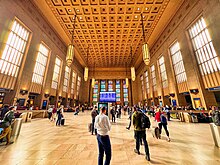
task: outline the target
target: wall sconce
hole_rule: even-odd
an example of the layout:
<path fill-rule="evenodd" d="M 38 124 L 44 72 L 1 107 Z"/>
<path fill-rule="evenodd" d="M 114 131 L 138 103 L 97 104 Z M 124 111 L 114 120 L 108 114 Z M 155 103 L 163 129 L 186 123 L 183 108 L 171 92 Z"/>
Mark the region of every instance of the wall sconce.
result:
<path fill-rule="evenodd" d="M 50 96 L 49 93 L 45 93 L 44 96 L 46 98 L 48 98 Z"/>
<path fill-rule="evenodd" d="M 87 81 L 88 79 L 88 69 L 89 71 L 88 67 L 86 66 L 84 70 L 84 80 Z M 88 66 L 88 58 L 89 48 L 88 46 L 87 53 L 87 64 Z"/>
<path fill-rule="evenodd" d="M 125 83 L 127 89 L 129 87 L 129 83 L 128 78 L 125 79 L 126 82 Z"/>
<path fill-rule="evenodd" d="M 85 67 L 84 72 L 84 80 L 87 81 L 88 79 L 88 67 Z"/>
<path fill-rule="evenodd" d="M 92 88 L 94 88 L 95 84 L 95 80 L 96 79 L 92 78 L 92 84 L 91 82 Z"/>
<path fill-rule="evenodd" d="M 190 89 L 190 93 L 196 94 L 200 92 L 199 91 L 198 89 Z"/>
<path fill-rule="evenodd" d="M 5 95 L 5 93 L 4 92 L 0 92 L 0 96 L 4 97 Z"/>
<path fill-rule="evenodd" d="M 28 94 L 28 90 L 20 90 L 20 94 L 23 95 L 24 95 Z"/>
<path fill-rule="evenodd" d="M 170 97 L 175 97 L 175 93 L 170 93 Z"/>

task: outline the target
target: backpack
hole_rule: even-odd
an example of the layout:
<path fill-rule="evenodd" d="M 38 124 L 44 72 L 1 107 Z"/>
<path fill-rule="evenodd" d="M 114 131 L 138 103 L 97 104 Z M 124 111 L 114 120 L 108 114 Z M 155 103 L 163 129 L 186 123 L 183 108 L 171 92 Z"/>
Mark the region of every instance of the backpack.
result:
<path fill-rule="evenodd" d="M 57 114 L 61 114 L 61 109 L 58 109 L 57 112 Z"/>
<path fill-rule="evenodd" d="M 147 116 L 143 113 L 139 113 L 141 114 L 140 118 L 141 124 L 141 128 L 143 129 L 150 128 L 151 124 L 148 116 Z"/>
<path fill-rule="evenodd" d="M 161 118 L 161 123 L 165 123 L 163 124 L 167 123 L 167 121 L 166 117 L 162 114 L 161 113 L 160 120 Z"/>

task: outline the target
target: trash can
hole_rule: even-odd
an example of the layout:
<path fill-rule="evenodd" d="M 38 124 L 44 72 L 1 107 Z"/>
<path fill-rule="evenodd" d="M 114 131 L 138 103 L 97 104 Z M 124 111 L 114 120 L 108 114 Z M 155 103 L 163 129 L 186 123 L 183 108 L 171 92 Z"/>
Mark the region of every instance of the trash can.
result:
<path fill-rule="evenodd" d="M 210 122 L 210 126 L 213 138 L 215 145 L 216 146 L 220 148 L 220 126 L 215 125 L 217 124 L 211 123 Z"/>
<path fill-rule="evenodd" d="M 22 124 L 22 118 L 16 118 L 14 123 L 12 125 L 12 130 L 11 137 L 14 138 L 18 137 L 19 136 Z"/>

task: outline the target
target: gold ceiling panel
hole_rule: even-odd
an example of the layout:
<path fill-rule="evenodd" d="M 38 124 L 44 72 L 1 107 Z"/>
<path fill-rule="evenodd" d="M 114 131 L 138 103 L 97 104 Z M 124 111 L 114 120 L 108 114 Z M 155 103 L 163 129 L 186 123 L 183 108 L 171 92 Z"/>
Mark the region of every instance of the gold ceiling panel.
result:
<path fill-rule="evenodd" d="M 88 65 L 90 67 L 94 66 L 95 62 L 96 67 L 125 67 L 127 62 L 129 67 L 131 61 L 130 48 L 132 45 L 133 57 L 134 61 L 138 58 L 141 52 L 141 46 L 143 42 L 141 24 L 141 19 L 140 14 L 143 13 L 144 19 L 144 24 L 146 35 L 146 40 L 148 40 L 162 15 L 170 0 L 46 0 L 49 7 L 69 38 L 71 39 L 73 29 L 74 15 L 77 14 L 77 18 L 76 23 L 74 37 L 74 44 L 85 61 L 87 61 L 87 51 L 89 46 Z"/>

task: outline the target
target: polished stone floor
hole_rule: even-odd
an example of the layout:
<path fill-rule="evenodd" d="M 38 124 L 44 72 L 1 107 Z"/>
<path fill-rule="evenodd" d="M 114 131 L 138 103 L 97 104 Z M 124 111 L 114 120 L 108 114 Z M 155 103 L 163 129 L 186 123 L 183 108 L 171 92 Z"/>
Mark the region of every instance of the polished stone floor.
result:
<path fill-rule="evenodd" d="M 7 147 L 2 143 L 0 146 L 0 165 L 52 165 L 97 165 L 97 154 L 98 150 L 97 145 L 96 136 L 92 135 L 88 131 L 88 124 L 91 120 L 90 113 L 86 112 L 75 116 L 71 113 L 65 113 L 66 122 L 64 127 L 56 127 L 55 124 L 47 119 L 36 119 L 29 123 L 23 123 L 21 133 L 15 143 Z M 162 139 L 158 140 L 152 137 L 151 131 L 148 131 L 148 140 L 150 148 L 151 158 L 151 162 L 145 161 L 144 150 L 144 146 L 141 147 L 141 155 L 138 155 L 133 152 L 134 147 L 133 128 L 129 131 L 125 129 L 128 123 L 128 116 L 122 116 L 122 119 L 117 119 L 117 124 L 113 123 L 110 135 L 112 146 L 112 151 L 113 155 L 111 163 L 113 165 L 131 165 L 160 164 L 169 165 L 173 164 L 190 165 L 220 165 L 220 149 L 214 147 L 210 129 L 208 124 L 204 124 L 182 123 L 178 121 L 173 121 L 169 122 L 169 127 L 171 142 L 167 142 L 164 133 Z"/>

